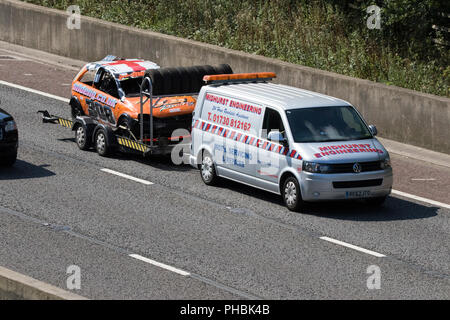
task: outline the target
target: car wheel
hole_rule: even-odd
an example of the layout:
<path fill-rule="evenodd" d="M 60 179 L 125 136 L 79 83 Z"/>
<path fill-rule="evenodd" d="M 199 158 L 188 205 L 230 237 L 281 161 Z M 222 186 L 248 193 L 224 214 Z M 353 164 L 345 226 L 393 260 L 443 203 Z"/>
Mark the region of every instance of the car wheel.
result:
<path fill-rule="evenodd" d="M 111 149 L 108 143 L 107 137 L 105 132 L 103 129 L 99 129 L 96 134 L 95 140 L 96 144 L 96 150 L 99 155 L 105 157 L 111 154 Z"/>
<path fill-rule="evenodd" d="M 282 186 L 282 194 L 283 200 L 287 208 L 292 211 L 299 211 L 303 207 L 304 203 L 301 196 L 301 192 L 299 184 L 296 178 L 292 177 L 288 177 L 284 182 Z"/>
<path fill-rule="evenodd" d="M 378 197 L 370 198 L 365 200 L 366 204 L 367 204 L 374 207 L 378 207 L 382 206 L 387 198 L 387 196 L 381 196 L 383 197 Z"/>
<path fill-rule="evenodd" d="M 206 185 L 213 185 L 217 182 L 218 178 L 215 167 L 213 159 L 209 152 L 205 151 L 204 150 L 202 157 L 202 161 L 200 167 L 201 178 Z"/>
<path fill-rule="evenodd" d="M 83 125 L 81 125 L 76 129 L 75 134 L 75 138 L 77 145 L 78 146 L 80 150 L 87 150 L 91 147 L 90 138 L 87 134 L 86 129 Z"/>

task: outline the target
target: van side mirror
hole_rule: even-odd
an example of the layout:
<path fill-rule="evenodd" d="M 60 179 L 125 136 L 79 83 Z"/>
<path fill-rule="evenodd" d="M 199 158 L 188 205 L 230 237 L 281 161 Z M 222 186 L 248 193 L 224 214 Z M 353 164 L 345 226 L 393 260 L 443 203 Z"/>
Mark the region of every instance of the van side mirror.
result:
<path fill-rule="evenodd" d="M 284 136 L 283 134 L 278 131 L 270 131 L 268 135 L 268 140 L 278 142 L 284 145 L 288 144 L 287 143 L 287 139 Z"/>
<path fill-rule="evenodd" d="M 374 125 L 369 125 L 369 129 L 374 137 L 375 136 L 376 136 L 378 132 L 376 126 Z"/>

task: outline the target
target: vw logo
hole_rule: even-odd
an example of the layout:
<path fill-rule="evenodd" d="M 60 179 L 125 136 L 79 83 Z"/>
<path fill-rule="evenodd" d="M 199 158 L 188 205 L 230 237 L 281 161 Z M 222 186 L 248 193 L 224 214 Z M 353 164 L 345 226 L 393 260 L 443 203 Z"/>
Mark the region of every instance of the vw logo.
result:
<path fill-rule="evenodd" d="M 362 169 L 361 165 L 359 163 L 355 163 L 353 166 L 353 171 L 356 173 L 360 173 Z"/>

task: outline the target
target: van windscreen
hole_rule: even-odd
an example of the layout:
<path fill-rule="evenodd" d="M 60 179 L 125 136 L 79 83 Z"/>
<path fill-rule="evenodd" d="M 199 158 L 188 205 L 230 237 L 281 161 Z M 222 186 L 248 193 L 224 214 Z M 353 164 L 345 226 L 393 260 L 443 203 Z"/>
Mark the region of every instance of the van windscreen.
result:
<path fill-rule="evenodd" d="M 289 123 L 295 142 L 299 143 L 314 142 L 321 142 L 340 141 L 366 139 L 372 138 L 372 135 L 367 127 L 359 115 L 353 107 L 349 106 L 335 106 L 331 107 L 322 107 L 302 108 L 287 110 L 286 112 Z"/>

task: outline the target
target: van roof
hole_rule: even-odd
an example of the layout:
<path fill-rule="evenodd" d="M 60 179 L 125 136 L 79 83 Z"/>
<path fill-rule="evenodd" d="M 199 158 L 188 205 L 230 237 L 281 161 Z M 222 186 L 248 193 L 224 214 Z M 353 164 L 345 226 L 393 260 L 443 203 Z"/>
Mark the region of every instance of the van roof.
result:
<path fill-rule="evenodd" d="M 275 84 L 266 82 L 260 83 L 239 83 L 222 85 L 218 86 L 210 85 L 207 87 L 216 93 L 225 95 L 230 94 L 238 98 L 249 99 L 261 104 L 267 104 L 286 110 L 291 109 L 312 107 L 337 106 L 352 105 L 348 102 L 337 98 L 314 92 L 294 87 L 279 84 Z"/>

